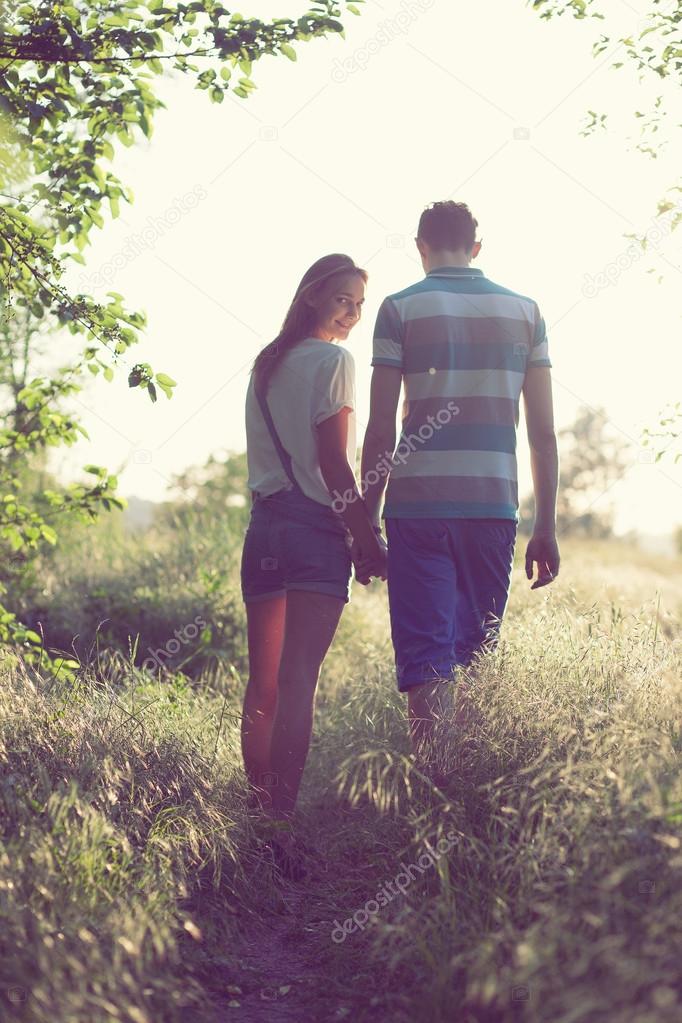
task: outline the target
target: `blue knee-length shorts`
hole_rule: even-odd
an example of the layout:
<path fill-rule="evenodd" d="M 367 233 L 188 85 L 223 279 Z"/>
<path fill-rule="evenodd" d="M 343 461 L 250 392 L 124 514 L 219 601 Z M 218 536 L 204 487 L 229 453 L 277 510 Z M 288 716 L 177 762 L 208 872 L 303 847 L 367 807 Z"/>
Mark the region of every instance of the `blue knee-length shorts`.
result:
<path fill-rule="evenodd" d="M 456 665 L 468 665 L 478 650 L 495 644 L 508 599 L 517 526 L 514 520 L 497 519 L 386 518 L 386 530 L 388 545 L 388 589 L 392 636 L 395 653 L 398 687 L 401 692 L 429 681 L 451 678 Z"/>

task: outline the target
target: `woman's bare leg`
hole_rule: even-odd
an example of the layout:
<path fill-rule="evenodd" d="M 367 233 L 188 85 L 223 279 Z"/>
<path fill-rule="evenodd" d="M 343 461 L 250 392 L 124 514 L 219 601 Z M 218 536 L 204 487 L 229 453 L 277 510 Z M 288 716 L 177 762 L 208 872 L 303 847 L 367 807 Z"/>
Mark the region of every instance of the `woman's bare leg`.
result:
<path fill-rule="evenodd" d="M 293 813 L 307 756 L 312 729 L 315 692 L 321 665 L 332 641 L 344 606 L 342 599 L 318 593 L 291 590 L 287 596 L 285 632 L 278 677 L 278 700 L 270 750 L 270 767 L 273 777 L 271 792 L 273 817 L 288 819 Z"/>
<path fill-rule="evenodd" d="M 247 604 L 249 676 L 244 699 L 241 732 L 241 739 L 245 770 L 252 787 L 252 805 L 268 807 L 270 803 L 269 784 L 272 774 L 270 755 L 272 730 L 277 704 L 277 682 L 284 637 L 286 606 L 286 596 L 282 595 L 265 601 Z"/>

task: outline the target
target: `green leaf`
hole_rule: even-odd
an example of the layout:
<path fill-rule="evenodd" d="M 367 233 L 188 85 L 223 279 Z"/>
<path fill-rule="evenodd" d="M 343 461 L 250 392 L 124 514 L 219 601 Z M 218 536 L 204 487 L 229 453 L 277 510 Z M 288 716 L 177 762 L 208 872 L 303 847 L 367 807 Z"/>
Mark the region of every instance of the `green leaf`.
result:
<path fill-rule="evenodd" d="M 156 380 L 160 385 L 173 388 L 172 387 L 176 386 L 176 381 L 171 378 L 166 374 L 162 373 L 157 373 L 155 377 Z"/>
<path fill-rule="evenodd" d="M 69 659 L 65 659 L 60 662 L 61 668 L 69 668 L 76 669 L 80 668 L 80 663 L 77 661 Z"/>
<path fill-rule="evenodd" d="M 281 43 L 280 50 L 282 54 L 292 61 L 297 61 L 297 53 L 291 45 L 287 43 Z"/>
<path fill-rule="evenodd" d="M 57 535 L 54 529 L 44 522 L 41 526 L 41 532 L 44 538 L 50 543 L 54 545 L 57 541 Z"/>

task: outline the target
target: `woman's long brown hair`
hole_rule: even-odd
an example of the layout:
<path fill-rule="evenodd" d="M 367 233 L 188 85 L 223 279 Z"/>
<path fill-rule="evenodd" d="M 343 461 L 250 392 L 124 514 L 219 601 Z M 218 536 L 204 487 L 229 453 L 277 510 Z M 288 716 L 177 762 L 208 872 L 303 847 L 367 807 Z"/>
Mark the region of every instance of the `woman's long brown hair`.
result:
<path fill-rule="evenodd" d="M 265 396 L 272 375 L 283 356 L 299 342 L 309 336 L 317 325 L 317 309 L 306 301 L 312 298 L 326 299 L 334 292 L 337 277 L 352 272 L 356 273 L 367 283 L 368 272 L 356 266 L 349 256 L 342 254 L 330 254 L 319 259 L 306 271 L 298 287 L 279 334 L 274 340 L 261 350 L 254 362 L 252 369 L 255 386 Z"/>

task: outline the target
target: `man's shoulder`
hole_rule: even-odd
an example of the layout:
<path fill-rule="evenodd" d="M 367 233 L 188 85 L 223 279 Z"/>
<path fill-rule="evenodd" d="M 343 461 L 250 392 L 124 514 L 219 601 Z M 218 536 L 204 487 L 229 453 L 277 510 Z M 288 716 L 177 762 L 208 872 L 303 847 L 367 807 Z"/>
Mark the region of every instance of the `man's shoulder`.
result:
<path fill-rule="evenodd" d="M 430 285 L 430 279 L 426 277 L 418 281 L 386 296 L 384 301 L 396 303 L 395 302 L 426 291 L 432 290 L 432 285 Z"/>
<path fill-rule="evenodd" d="M 482 278 L 490 288 L 490 292 L 493 293 L 518 299 L 533 305 L 537 304 L 533 298 L 516 290 L 509 288 L 487 278 Z"/>
<path fill-rule="evenodd" d="M 414 296 L 444 289 L 437 284 L 442 278 L 427 276 L 400 290 L 387 295 L 384 301 L 395 303 L 399 303 Z M 516 290 L 507 287 L 485 276 L 475 277 L 478 293 L 497 295 L 518 299 L 533 306 L 537 304 L 533 298 Z"/>

